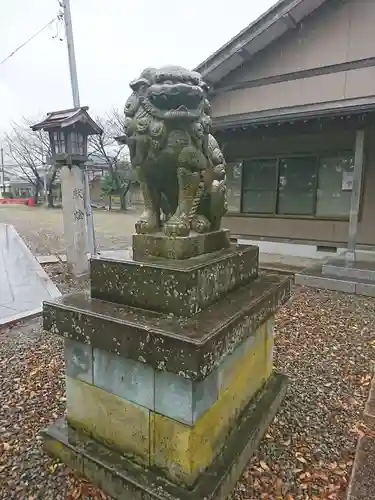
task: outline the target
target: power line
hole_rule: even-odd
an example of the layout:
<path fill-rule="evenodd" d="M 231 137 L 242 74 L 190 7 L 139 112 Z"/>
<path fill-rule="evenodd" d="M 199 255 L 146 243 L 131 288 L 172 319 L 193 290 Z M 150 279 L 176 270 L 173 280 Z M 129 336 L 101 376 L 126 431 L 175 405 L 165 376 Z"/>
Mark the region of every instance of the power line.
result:
<path fill-rule="evenodd" d="M 60 21 L 63 19 L 63 14 L 64 13 L 60 12 L 59 13 L 38 31 L 34 34 L 32 36 L 19 46 L 1 61 L 0 60 L 0 65 L 4 64 L 6 62 L 12 57 L 21 49 L 29 43 L 54 22 L 57 20 Z"/>

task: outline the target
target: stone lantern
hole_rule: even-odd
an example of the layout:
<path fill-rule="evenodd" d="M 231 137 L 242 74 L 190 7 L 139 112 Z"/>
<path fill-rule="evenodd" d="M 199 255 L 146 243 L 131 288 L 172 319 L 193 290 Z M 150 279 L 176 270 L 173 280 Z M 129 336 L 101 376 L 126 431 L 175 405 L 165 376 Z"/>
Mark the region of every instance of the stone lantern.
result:
<path fill-rule="evenodd" d="M 33 131 L 42 130 L 48 132 L 50 141 L 52 163 L 60 166 L 60 174 L 63 208 L 64 230 L 68 268 L 74 275 L 79 276 L 87 273 L 89 267 L 87 255 L 95 253 L 94 233 L 91 209 L 91 204 L 89 200 L 89 186 L 84 171 L 84 165 L 87 159 L 87 142 L 90 135 L 100 135 L 103 131 L 92 119 L 88 113 L 88 107 L 77 108 L 58 111 L 48 113 L 46 119 L 32 126 Z"/>
<path fill-rule="evenodd" d="M 62 165 L 82 165 L 87 159 L 87 141 L 89 135 L 101 134 L 102 130 L 92 119 L 88 113 L 88 107 L 81 107 L 79 108 L 70 109 L 48 113 L 46 119 L 41 122 L 36 124 L 31 127 L 34 131 L 41 130 L 48 131 L 49 135 L 53 162 Z"/>

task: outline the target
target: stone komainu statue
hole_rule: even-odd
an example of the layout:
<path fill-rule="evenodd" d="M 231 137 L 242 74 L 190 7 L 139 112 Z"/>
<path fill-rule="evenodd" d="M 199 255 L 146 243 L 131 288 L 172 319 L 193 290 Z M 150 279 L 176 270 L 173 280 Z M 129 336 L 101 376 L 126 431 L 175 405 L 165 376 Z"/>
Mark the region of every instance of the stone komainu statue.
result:
<path fill-rule="evenodd" d="M 144 199 L 145 210 L 136 226 L 137 233 L 153 233 L 163 228 L 165 234 L 173 236 L 188 236 L 191 229 L 200 233 L 219 230 L 222 216 L 227 212 L 225 160 L 215 139 L 210 133 L 211 124 L 210 105 L 207 99 L 207 87 L 198 73 L 179 67 L 165 67 L 160 69 L 150 68 L 144 70 L 138 79 L 129 84 L 133 92 L 125 104 L 125 132 L 133 166 L 137 171 Z"/>

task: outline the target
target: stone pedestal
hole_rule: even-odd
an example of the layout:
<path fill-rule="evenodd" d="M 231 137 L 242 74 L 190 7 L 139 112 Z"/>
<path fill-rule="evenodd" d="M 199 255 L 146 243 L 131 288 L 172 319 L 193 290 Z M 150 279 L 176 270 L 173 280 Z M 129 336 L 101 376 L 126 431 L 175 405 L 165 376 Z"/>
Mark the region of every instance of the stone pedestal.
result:
<path fill-rule="evenodd" d="M 226 246 L 222 249 L 180 260 L 138 254 L 138 261 L 125 258 L 121 252 L 113 253 L 111 258 L 96 258 L 91 260 L 91 293 L 73 293 L 44 305 L 44 329 L 65 338 L 67 405 L 67 417 L 43 432 L 46 450 L 69 465 L 116 499 L 197 499 L 224 499 L 230 492 L 274 415 L 286 389 L 286 378 L 272 371 L 273 342 L 273 315 L 290 296 L 290 278 L 271 273 L 258 275 L 258 248 Z M 195 247 L 190 241 L 174 241 L 175 248 L 186 249 Z M 161 248 L 154 240 L 147 248 Z"/>
<path fill-rule="evenodd" d="M 214 252 L 223 249 L 230 248 L 230 243 L 229 230 L 223 230 L 202 234 L 195 233 L 187 237 L 167 237 L 162 233 L 150 235 L 144 234 L 133 234 L 133 258 L 140 261 L 146 257 L 161 257 L 169 259 L 183 260 Z"/>

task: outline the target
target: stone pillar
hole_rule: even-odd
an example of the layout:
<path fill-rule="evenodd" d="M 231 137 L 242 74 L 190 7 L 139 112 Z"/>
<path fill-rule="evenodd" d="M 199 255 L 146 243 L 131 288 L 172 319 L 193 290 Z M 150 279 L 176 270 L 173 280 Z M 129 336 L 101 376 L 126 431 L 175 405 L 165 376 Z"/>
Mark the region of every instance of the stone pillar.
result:
<path fill-rule="evenodd" d="M 89 264 L 87 254 L 87 233 L 85 209 L 84 196 L 84 182 L 83 171 L 77 166 L 73 165 L 72 167 L 62 165 L 60 177 L 62 195 L 64 234 L 66 244 L 67 262 L 69 271 L 76 276 L 80 276 L 86 274 L 89 268 Z"/>
<path fill-rule="evenodd" d="M 352 190 L 350 212 L 348 242 L 348 250 L 346 257 L 348 263 L 355 261 L 356 257 L 356 248 L 358 227 L 359 211 L 361 196 L 364 161 L 365 130 L 358 130 L 356 134 L 355 153 L 355 159 Z"/>

